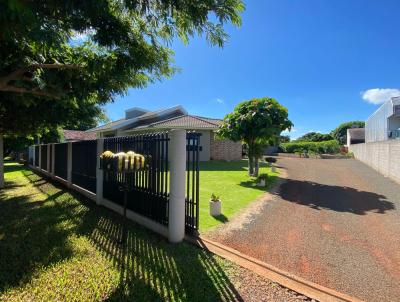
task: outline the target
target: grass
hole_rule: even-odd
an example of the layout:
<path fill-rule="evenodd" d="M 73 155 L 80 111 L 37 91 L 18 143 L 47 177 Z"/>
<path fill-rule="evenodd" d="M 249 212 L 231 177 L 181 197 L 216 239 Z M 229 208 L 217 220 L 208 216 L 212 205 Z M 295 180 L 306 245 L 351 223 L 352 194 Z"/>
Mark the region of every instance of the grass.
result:
<path fill-rule="evenodd" d="M 126 244 L 121 246 L 115 242 L 121 232 L 120 216 L 62 188 L 54 185 L 20 165 L 13 163 L 6 163 L 6 188 L 0 191 L 0 301 L 166 301 L 229 301 L 240 300 L 240 296 L 232 283 L 237 267 L 229 262 L 186 243 L 171 245 L 164 239 L 131 222 L 127 223 Z M 244 171 L 225 171 L 229 175 L 243 174 Z M 211 189 L 225 198 L 225 191 L 218 192 L 214 187 Z M 213 176 L 215 170 L 206 172 Z M 245 199 L 250 199 L 254 196 L 249 194 Z M 238 175 L 235 182 L 241 179 Z M 232 168 L 238 166 L 232 163 Z"/>
<path fill-rule="evenodd" d="M 267 187 L 257 187 L 257 182 L 255 177 L 248 177 L 247 160 L 241 160 L 232 162 L 220 161 L 216 161 L 202 162 L 200 166 L 200 220 L 200 231 L 204 232 L 220 224 L 228 221 L 241 209 L 259 197 L 269 189 L 277 177 L 277 172 L 273 173 L 266 163 L 261 163 L 260 170 L 260 174 L 268 174 Z M 212 193 L 220 197 L 222 201 L 222 216 L 214 217 L 209 214 L 209 200 Z"/>

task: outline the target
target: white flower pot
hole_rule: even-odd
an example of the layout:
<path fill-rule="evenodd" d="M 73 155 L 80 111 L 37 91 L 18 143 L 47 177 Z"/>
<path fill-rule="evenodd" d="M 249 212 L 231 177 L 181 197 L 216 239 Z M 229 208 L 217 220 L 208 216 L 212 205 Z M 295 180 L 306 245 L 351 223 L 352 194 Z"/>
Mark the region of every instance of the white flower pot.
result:
<path fill-rule="evenodd" d="M 258 187 L 265 187 L 266 185 L 266 179 L 262 178 L 260 179 L 259 180 L 257 184 Z"/>
<path fill-rule="evenodd" d="M 211 201 L 210 199 L 210 215 L 213 216 L 217 216 L 221 215 L 221 201 Z"/>

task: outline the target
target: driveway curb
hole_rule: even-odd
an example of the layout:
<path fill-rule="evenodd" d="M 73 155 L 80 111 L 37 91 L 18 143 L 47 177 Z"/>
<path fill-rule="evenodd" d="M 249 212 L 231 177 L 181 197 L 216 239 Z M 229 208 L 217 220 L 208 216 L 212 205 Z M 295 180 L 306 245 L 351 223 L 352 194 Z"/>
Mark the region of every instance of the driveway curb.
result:
<path fill-rule="evenodd" d="M 194 237 L 186 236 L 185 240 L 195 245 L 233 262 L 262 276 L 272 281 L 306 296 L 319 301 L 336 302 L 362 302 L 362 300 L 336 291 L 309 281 L 279 269 L 261 261 L 243 254 L 238 251 L 224 245 L 202 237 Z"/>

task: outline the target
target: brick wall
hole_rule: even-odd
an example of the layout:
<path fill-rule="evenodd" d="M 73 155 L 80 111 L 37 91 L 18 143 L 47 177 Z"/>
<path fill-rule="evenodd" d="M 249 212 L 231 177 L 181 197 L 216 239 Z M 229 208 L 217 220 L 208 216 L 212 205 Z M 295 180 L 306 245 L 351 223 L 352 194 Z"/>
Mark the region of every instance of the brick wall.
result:
<path fill-rule="evenodd" d="M 210 137 L 210 154 L 211 160 L 238 160 L 242 159 L 242 146 L 241 142 L 234 142 L 230 140 L 223 140 L 215 139 L 213 133 Z"/>
<path fill-rule="evenodd" d="M 387 141 L 374 142 L 361 144 L 350 145 L 349 150 L 354 153 L 355 158 L 365 163 L 384 175 L 400 183 L 400 140 L 391 140 Z"/>

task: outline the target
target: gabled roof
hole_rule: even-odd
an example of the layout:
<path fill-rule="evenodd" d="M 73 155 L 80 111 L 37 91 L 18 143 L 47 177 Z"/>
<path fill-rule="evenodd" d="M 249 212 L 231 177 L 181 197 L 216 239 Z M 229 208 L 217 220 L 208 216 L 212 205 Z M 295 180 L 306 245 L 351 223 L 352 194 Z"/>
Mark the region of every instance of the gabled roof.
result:
<path fill-rule="evenodd" d="M 198 129 L 211 130 L 219 128 L 219 127 L 223 120 L 190 115 L 184 115 L 176 117 L 166 120 L 152 123 L 148 125 L 145 125 L 134 128 L 132 131 L 138 131 L 146 129 L 170 129 L 175 128 L 194 129 Z"/>
<path fill-rule="evenodd" d="M 74 130 L 69 130 L 63 129 L 62 132 L 63 132 L 64 140 L 68 141 L 77 140 L 92 140 L 96 139 L 96 133 L 92 132 L 91 133 L 89 132 Z"/>
<path fill-rule="evenodd" d="M 134 128 L 136 124 L 140 123 L 141 125 L 145 124 L 148 119 L 150 124 L 151 120 L 152 119 L 156 118 L 169 117 L 167 116 L 176 112 L 179 115 L 187 115 L 187 112 L 182 106 L 178 105 L 169 108 L 153 111 L 149 111 L 141 115 L 131 118 L 126 119 L 122 119 L 88 130 L 88 132 L 98 132 L 118 130 L 124 130 L 130 127 Z M 136 108 L 132 108 L 132 110 L 137 110 L 139 109 L 145 111 L 144 109 Z M 129 108 L 127 111 L 130 112 Z"/>

